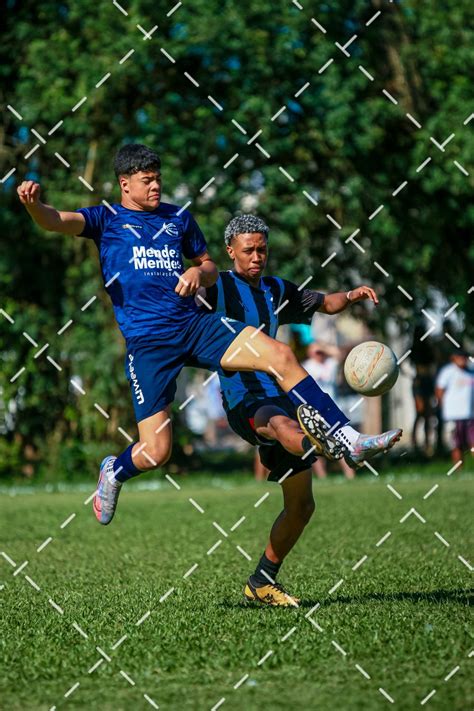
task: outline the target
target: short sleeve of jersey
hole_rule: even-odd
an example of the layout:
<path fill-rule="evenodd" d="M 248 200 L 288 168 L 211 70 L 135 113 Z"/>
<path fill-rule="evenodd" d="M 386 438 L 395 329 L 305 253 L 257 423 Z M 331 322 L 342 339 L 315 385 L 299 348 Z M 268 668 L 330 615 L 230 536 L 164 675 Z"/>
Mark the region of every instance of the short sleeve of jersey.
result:
<path fill-rule="evenodd" d="M 76 212 L 81 213 L 85 219 L 85 227 L 79 236 L 80 236 L 92 239 L 98 243 L 105 228 L 106 221 L 108 216 L 108 209 L 103 205 L 79 208 Z"/>
<path fill-rule="evenodd" d="M 280 306 L 286 303 L 278 314 L 280 325 L 289 324 L 310 324 L 314 313 L 319 310 L 324 301 L 324 294 L 319 292 L 308 289 L 298 289 L 298 285 L 283 279 L 284 291 Z"/>
<path fill-rule="evenodd" d="M 188 211 L 184 211 L 182 217 L 184 228 L 184 234 L 182 246 L 183 255 L 188 259 L 192 259 L 201 255 L 207 250 L 207 245 L 204 236 L 197 223 Z"/>

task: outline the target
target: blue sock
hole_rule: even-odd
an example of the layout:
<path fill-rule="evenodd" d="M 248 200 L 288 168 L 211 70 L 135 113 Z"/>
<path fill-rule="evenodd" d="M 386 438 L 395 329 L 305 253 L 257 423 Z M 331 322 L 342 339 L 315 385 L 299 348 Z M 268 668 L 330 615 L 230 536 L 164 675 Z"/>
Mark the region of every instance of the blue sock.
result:
<path fill-rule="evenodd" d="M 336 426 L 334 431 L 347 424 L 350 420 L 339 408 L 329 395 L 323 391 L 312 377 L 309 375 L 298 383 L 292 390 L 286 393 L 296 407 L 304 403 L 303 401 L 312 406 L 322 415 L 331 427 Z"/>
<path fill-rule="evenodd" d="M 118 456 L 114 463 L 114 467 L 113 469 L 116 481 L 123 482 L 142 473 L 134 464 L 132 460 L 132 450 L 135 443 L 132 443 L 127 449 Z"/>

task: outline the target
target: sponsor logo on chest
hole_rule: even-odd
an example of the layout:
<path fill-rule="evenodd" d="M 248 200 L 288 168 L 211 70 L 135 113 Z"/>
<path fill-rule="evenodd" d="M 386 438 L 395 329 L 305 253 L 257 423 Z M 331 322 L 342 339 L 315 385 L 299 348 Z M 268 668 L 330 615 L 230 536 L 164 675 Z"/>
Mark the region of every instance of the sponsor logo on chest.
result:
<path fill-rule="evenodd" d="M 160 248 L 147 247 L 143 245 L 134 245 L 132 260 L 136 270 L 155 271 L 161 275 L 170 276 L 176 271 L 182 269 L 182 264 L 180 252 L 174 248 L 170 248 L 167 244 Z"/>
<path fill-rule="evenodd" d="M 140 244 L 132 246 L 132 257 L 130 261 L 133 265 L 135 269 L 140 271 L 146 276 L 173 276 L 176 271 L 182 272 L 183 268 L 181 252 L 175 243 L 172 247 L 167 243 L 163 245 L 162 242 L 165 235 L 171 237 L 173 241 L 180 236 L 179 227 L 172 222 L 163 222 L 162 226 L 157 230 L 153 236 L 153 240 L 162 235 L 159 248 L 152 240 L 152 246 L 147 246 Z M 124 228 L 138 228 L 143 229 L 141 225 L 123 225 Z"/>

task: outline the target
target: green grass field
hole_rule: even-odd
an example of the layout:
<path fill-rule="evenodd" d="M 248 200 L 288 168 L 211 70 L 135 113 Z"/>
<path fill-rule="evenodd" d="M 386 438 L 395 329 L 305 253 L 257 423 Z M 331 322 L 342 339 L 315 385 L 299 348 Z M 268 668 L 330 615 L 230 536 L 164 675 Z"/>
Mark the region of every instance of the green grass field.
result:
<path fill-rule="evenodd" d="M 469 498 L 474 482 L 472 475 L 455 473 L 451 476 L 380 478 L 315 483 L 316 515 L 282 570 L 281 581 L 304 601 L 299 609 L 266 609 L 245 606 L 242 599 L 243 584 L 263 549 L 269 527 L 281 505 L 279 486 L 245 481 L 187 477 L 179 492 L 167 483 L 157 491 L 124 490 L 116 519 L 105 529 L 96 524 L 84 492 L 2 495 L 0 506 L 1 549 L 16 563 L 1 557 L 2 608 L 0 708 L 11 710 L 66 708 L 111 710 L 154 709 L 211 709 L 223 699 L 220 709 L 352 709 L 417 708 L 433 689 L 437 691 L 425 702 L 424 709 L 472 709 L 474 698 L 469 654 L 474 647 L 469 608 L 472 592 L 469 568 L 457 556 L 472 562 L 472 541 L 467 530 L 473 513 Z M 317 627 L 305 617 L 318 601 L 321 606 L 310 615 Z M 254 505 L 268 490 L 270 494 L 258 507 Z M 204 510 L 203 514 L 188 500 L 192 498 Z M 61 529 L 73 512 L 76 516 Z M 417 511 L 399 522 L 413 508 Z M 386 486 L 393 486 L 401 499 Z"/>

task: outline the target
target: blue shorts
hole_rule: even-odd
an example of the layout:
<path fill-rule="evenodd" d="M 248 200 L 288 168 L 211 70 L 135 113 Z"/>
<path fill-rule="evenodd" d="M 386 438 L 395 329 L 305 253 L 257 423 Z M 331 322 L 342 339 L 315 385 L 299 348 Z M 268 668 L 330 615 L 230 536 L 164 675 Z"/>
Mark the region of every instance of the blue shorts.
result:
<path fill-rule="evenodd" d="M 189 323 L 178 333 L 166 333 L 132 338 L 127 341 L 127 351 L 125 359 L 125 372 L 130 384 L 136 419 L 139 422 L 161 411 L 174 400 L 176 389 L 176 380 L 184 365 L 214 370 L 218 370 L 223 355 L 240 332 L 247 327 L 246 324 L 229 319 L 227 327 L 222 321 L 220 316 L 216 314 L 199 313 L 191 316 Z"/>

